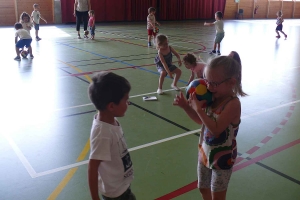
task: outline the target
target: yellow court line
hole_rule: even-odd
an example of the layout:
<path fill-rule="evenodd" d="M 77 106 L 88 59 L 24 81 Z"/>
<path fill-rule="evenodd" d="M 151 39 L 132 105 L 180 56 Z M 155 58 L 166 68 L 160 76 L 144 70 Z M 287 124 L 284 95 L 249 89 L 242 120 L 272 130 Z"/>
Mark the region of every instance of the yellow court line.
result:
<path fill-rule="evenodd" d="M 78 168 L 79 167 L 77 167 L 69 170 L 68 172 L 62 180 L 55 189 L 49 196 L 47 199 L 48 200 L 55 200 L 68 183 L 74 175 Z M 90 148 L 90 139 L 88 139 L 88 140 L 79 156 L 78 157 L 76 161 L 78 162 L 84 160 L 84 159 L 88 153 Z M 84 72 L 78 68 L 74 66 L 64 62 L 60 60 L 57 60 L 67 65 L 73 69 L 80 73 Z M 90 82 L 92 82 L 91 78 L 87 75 L 84 75 L 86 79 Z"/>

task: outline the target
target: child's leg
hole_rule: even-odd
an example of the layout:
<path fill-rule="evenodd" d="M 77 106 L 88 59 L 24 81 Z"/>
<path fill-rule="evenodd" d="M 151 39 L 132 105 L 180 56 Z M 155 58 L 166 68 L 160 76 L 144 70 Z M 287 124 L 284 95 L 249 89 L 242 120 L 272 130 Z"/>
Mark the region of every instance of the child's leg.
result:
<path fill-rule="evenodd" d="M 33 57 L 32 49 L 31 44 L 28 48 L 28 51 L 31 57 Z"/>
<path fill-rule="evenodd" d="M 213 200 L 226 200 L 226 194 L 227 190 L 219 192 L 211 192 L 212 194 L 211 195 Z"/>
<path fill-rule="evenodd" d="M 37 39 L 38 37 L 38 30 L 35 30 L 35 35 Z"/>
<path fill-rule="evenodd" d="M 178 68 L 177 68 L 173 71 L 171 72 L 175 74 L 175 77 L 172 84 L 172 87 L 176 87 L 177 90 L 177 88 L 180 89 L 177 87 L 177 83 L 181 75 L 182 71 Z"/>
<path fill-rule="evenodd" d="M 276 34 L 277 32 L 277 37 L 280 37 L 278 30 L 275 30 Z"/>
<path fill-rule="evenodd" d="M 15 46 L 16 53 L 19 58 L 20 56 L 20 54 L 19 47 Z"/>
<path fill-rule="evenodd" d="M 215 52 L 216 49 L 216 45 L 218 44 L 214 43 L 214 47 L 213 49 Z"/>
<path fill-rule="evenodd" d="M 199 188 L 199 190 L 203 199 L 206 200 L 212 200 L 211 189 L 209 188 Z"/>
<path fill-rule="evenodd" d="M 163 70 L 160 72 L 159 83 L 158 89 L 162 89 L 162 86 L 166 75 L 167 75 L 166 71 Z"/>
<path fill-rule="evenodd" d="M 148 43 L 151 42 L 152 35 L 148 35 Z"/>
<path fill-rule="evenodd" d="M 281 29 L 280 31 L 286 38 L 287 36 Z"/>
<path fill-rule="evenodd" d="M 219 52 L 220 50 L 220 43 L 216 43 L 217 49 Z"/>

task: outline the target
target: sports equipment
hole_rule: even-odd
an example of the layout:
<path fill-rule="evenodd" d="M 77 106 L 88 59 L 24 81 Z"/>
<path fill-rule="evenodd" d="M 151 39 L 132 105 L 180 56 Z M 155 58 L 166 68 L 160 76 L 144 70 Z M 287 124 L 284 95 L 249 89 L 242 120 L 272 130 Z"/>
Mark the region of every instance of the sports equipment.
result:
<path fill-rule="evenodd" d="M 28 54 L 29 53 L 25 50 L 22 50 L 21 53 L 20 53 L 23 58 L 26 58 Z"/>
<path fill-rule="evenodd" d="M 203 106 L 203 108 L 212 103 L 212 93 L 207 89 L 207 85 L 204 79 L 195 79 L 187 86 L 186 91 L 186 98 L 188 99 L 190 95 L 191 94 L 195 92 L 196 96 L 196 97 L 199 101 L 204 100 L 206 100 L 206 102 Z"/>

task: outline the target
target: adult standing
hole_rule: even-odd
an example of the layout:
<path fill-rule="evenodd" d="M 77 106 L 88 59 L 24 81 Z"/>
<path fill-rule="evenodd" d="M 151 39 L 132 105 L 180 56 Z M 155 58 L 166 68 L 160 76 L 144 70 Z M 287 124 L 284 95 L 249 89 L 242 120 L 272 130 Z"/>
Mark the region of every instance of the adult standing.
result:
<path fill-rule="evenodd" d="M 73 14 L 76 18 L 76 29 L 78 33 L 78 39 L 81 39 L 80 34 L 80 24 L 83 19 L 84 28 L 84 31 L 88 30 L 87 29 L 89 15 L 88 17 L 88 11 L 91 10 L 91 5 L 90 0 L 75 0 L 74 7 L 74 12 Z"/>

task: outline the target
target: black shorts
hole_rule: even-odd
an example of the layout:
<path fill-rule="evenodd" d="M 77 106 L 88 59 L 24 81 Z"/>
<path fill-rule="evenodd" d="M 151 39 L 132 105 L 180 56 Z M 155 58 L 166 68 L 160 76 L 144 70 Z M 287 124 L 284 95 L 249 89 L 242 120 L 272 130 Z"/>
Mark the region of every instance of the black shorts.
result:
<path fill-rule="evenodd" d="M 276 27 L 276 31 L 282 31 L 283 25 L 281 24 Z"/>

